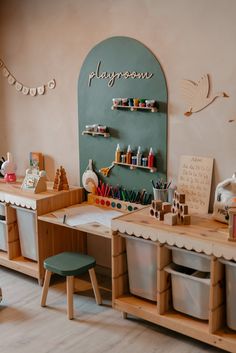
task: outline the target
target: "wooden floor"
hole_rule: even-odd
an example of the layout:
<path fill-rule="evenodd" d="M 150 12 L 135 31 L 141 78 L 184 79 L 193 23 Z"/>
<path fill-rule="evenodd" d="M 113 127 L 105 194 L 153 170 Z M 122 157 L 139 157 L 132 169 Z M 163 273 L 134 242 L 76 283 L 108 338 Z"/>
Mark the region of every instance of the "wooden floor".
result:
<path fill-rule="evenodd" d="M 222 353 L 223 351 L 157 326 L 133 317 L 123 320 L 121 313 L 111 309 L 111 295 L 109 291 L 102 290 L 102 295 L 104 299 L 104 306 L 96 306 L 92 290 L 87 290 L 75 295 L 75 319 L 70 321 L 66 315 L 66 299 L 64 282 L 56 278 L 50 288 L 47 303 L 48 307 L 40 308 L 40 297 L 42 288 L 38 284 L 36 280 L 22 274 L 0 267 L 0 284 L 3 294 L 3 300 L 0 306 L 0 353 L 52 353 L 102 353 L 106 352 L 119 353 L 198 353 L 209 352 Z M 100 277 L 99 283 L 103 284 Z"/>

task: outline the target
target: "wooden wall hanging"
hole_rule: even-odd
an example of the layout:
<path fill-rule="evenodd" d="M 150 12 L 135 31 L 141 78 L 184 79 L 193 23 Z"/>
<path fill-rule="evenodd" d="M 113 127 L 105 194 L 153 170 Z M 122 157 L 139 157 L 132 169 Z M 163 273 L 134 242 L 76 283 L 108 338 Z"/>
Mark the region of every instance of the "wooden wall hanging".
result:
<path fill-rule="evenodd" d="M 181 92 L 184 100 L 187 105 L 188 110 L 184 114 L 185 116 L 189 116 L 193 113 L 199 112 L 213 102 L 216 98 L 221 97 L 229 97 L 225 92 L 221 92 L 214 94 L 210 92 L 210 86 L 209 75 L 205 73 L 198 82 L 190 81 L 192 80 L 182 80 L 181 87 Z"/>
<path fill-rule="evenodd" d="M 15 87 L 16 91 L 20 92 L 24 95 L 36 96 L 45 94 L 47 88 L 50 89 L 54 89 L 56 85 L 56 83 L 55 79 L 53 79 L 44 84 L 37 87 L 30 87 L 21 83 L 22 82 L 17 81 L 16 79 L 10 72 L 6 66 L 0 58 L 0 68 L 2 72 L 2 74 L 7 80 L 9 84 Z"/>

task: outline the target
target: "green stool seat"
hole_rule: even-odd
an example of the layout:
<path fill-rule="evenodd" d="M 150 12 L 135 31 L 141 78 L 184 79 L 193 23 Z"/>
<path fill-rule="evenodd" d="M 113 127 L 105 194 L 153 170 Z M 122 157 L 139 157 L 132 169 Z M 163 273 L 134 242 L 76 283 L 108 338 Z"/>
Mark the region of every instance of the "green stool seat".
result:
<path fill-rule="evenodd" d="M 88 271 L 89 273 L 93 289 L 97 305 L 98 304 L 102 304 L 102 300 L 98 286 L 95 272 L 94 268 L 96 264 L 96 260 L 92 257 L 88 255 L 74 252 L 63 252 L 56 255 L 49 257 L 44 260 L 44 268 L 46 269 L 43 288 L 42 292 L 41 303 L 42 307 L 46 306 L 46 302 L 48 290 L 50 282 L 51 274 L 54 273 L 66 277 L 67 299 L 67 314 L 69 319 L 73 319 L 73 304 L 74 282 L 74 276 L 81 275 Z"/>
<path fill-rule="evenodd" d="M 74 276 L 83 274 L 96 265 L 96 260 L 92 257 L 87 255 L 74 252 L 63 252 L 45 259 L 44 264 L 44 268 L 52 272 L 62 276 Z"/>

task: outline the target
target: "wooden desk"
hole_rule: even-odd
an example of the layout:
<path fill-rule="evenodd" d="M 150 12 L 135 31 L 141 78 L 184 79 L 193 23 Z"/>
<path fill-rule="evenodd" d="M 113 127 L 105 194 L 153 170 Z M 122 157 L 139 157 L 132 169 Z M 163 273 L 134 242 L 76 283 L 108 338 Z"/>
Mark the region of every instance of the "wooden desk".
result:
<path fill-rule="evenodd" d="M 231 352 L 236 352 L 236 332 L 228 329 L 225 323 L 225 289 L 222 285 L 224 278 L 224 266 L 218 259 L 222 256 L 228 259 L 232 259 L 236 260 L 236 244 L 227 240 L 228 229 L 227 225 L 214 221 L 208 216 L 204 217 L 192 216 L 192 224 L 188 226 L 179 225 L 175 226 L 164 225 L 163 222 L 156 220 L 149 215 L 149 207 L 117 218 L 112 221 L 112 283 L 113 307 L 121 311 L 125 318 L 128 313 L 202 341 Z M 202 251 L 210 256 L 210 284 L 209 307 L 209 319 L 204 321 L 190 317 L 174 310 L 172 305 L 171 296 L 171 285 L 170 276 L 164 269 L 172 260 L 171 250 L 166 247 L 166 244 L 185 248 L 188 250 Z M 156 302 L 152 302 L 143 298 L 132 295 L 129 291 L 129 281 L 127 267 L 126 242 L 122 234 L 127 234 L 147 239 L 151 242 L 157 242 L 157 298 Z"/>
<path fill-rule="evenodd" d="M 0 202 L 4 210 L 5 216 L 5 220 L 0 220 L 5 230 L 6 238 L 6 248 L 0 251 L 0 265 L 4 266 L 31 276 L 37 278 L 40 284 L 42 284 L 44 274 L 43 261 L 49 254 L 53 255 L 56 250 L 53 241 L 53 232 L 49 225 L 46 229 L 40 226 L 37 220 L 38 216 L 56 210 L 60 208 L 69 206 L 83 201 L 84 194 L 83 189 L 78 187 L 72 187 L 67 191 L 55 191 L 49 188 L 47 191 L 37 194 L 27 191 L 21 190 L 21 183 L 13 183 L 9 184 L 0 180 Z M 30 213 L 32 215 L 33 229 L 31 236 L 35 238 L 36 256 L 34 259 L 27 258 L 22 255 L 19 236 L 19 232 L 17 218 L 17 210 L 23 211 L 23 216 Z M 60 234 L 65 236 L 65 232 L 61 229 Z M 73 248 L 70 244 L 68 248 Z"/>

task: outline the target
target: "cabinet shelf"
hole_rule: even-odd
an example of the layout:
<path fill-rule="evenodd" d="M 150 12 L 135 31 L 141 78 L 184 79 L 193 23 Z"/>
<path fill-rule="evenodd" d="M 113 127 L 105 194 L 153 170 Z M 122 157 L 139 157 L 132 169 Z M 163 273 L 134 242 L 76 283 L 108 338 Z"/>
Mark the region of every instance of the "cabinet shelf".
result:
<path fill-rule="evenodd" d="M 83 135 L 99 136 L 102 136 L 106 138 L 110 137 L 110 133 L 106 132 L 102 133 L 102 132 L 86 131 L 83 131 L 82 134 Z"/>
<path fill-rule="evenodd" d="M 134 170 L 138 168 L 148 170 L 152 173 L 156 172 L 157 170 L 157 168 L 155 167 L 149 167 L 137 165 L 129 164 L 128 163 L 116 162 L 114 160 L 113 164 L 123 166 L 128 167 L 132 170 Z"/>
<path fill-rule="evenodd" d="M 145 111 L 149 111 L 153 113 L 158 111 L 157 107 L 147 107 L 131 106 L 114 105 L 112 105 L 111 109 L 114 110 L 120 109 L 124 109 L 132 111 L 142 110 Z"/>

